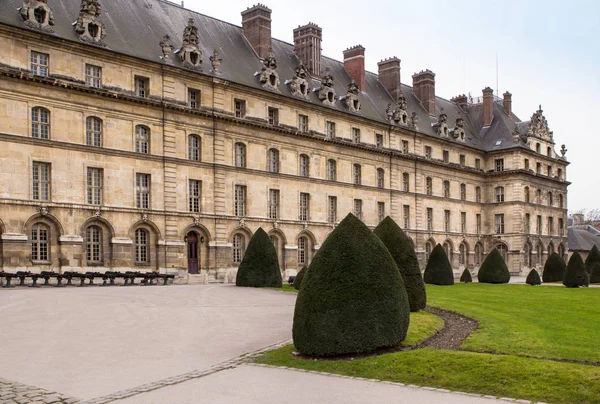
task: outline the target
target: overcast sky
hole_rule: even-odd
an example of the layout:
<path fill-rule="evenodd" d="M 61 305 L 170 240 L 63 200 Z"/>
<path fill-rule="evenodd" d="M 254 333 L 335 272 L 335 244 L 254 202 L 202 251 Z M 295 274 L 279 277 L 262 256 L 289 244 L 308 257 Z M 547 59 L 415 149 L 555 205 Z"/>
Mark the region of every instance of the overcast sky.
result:
<path fill-rule="evenodd" d="M 404 1 L 308 0 L 298 1 L 264 0 L 264 4 L 272 9 L 272 37 L 293 43 L 292 29 L 313 21 L 323 29 L 323 55 L 341 60 L 343 49 L 359 44 L 366 47 L 366 69 L 377 73 L 377 62 L 386 57 L 397 56 L 402 60 L 402 82 L 412 85 L 412 74 L 426 68 L 436 73 L 436 94 L 447 99 L 459 94 L 481 95 L 481 90 L 488 85 L 496 90 L 496 54 L 499 62 L 499 94 L 509 90 L 513 95 L 513 112 L 523 120 L 528 120 L 541 104 L 555 139 L 557 153 L 563 143 L 568 149 L 567 157 L 571 164 L 567 169 L 568 180 L 573 183 L 568 190 L 568 210 L 600 208 L 600 172 L 596 158 L 600 158 L 600 127 L 596 128 L 600 105 L 600 1 L 468 0 L 422 0 Z M 207 1 L 186 0 L 184 7 L 241 26 L 241 11 L 254 4 L 247 0 Z"/>

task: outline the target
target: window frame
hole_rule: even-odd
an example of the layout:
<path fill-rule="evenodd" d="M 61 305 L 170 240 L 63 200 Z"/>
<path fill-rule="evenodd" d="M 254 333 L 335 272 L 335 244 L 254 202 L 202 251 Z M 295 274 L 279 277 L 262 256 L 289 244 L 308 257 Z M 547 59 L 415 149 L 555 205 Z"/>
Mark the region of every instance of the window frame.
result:
<path fill-rule="evenodd" d="M 102 88 L 102 67 L 95 65 L 85 63 L 85 79 L 86 85 L 95 88 Z"/>
<path fill-rule="evenodd" d="M 275 220 L 280 218 L 280 189 L 269 189 L 268 196 L 268 218 L 271 219 L 275 219 Z"/>
<path fill-rule="evenodd" d="M 103 134 L 103 120 L 95 116 L 87 116 L 86 119 L 86 146 L 100 147 L 102 146 Z"/>
<path fill-rule="evenodd" d="M 299 195 L 299 220 L 302 221 L 306 221 L 310 220 L 310 195 L 309 193 L 301 192 Z"/>
<path fill-rule="evenodd" d="M 142 154 L 150 154 L 150 142 L 151 132 L 150 128 L 144 125 L 136 125 L 135 130 L 135 152 Z"/>
<path fill-rule="evenodd" d="M 86 246 L 86 264 L 89 266 L 95 266 L 103 264 L 103 239 L 102 228 L 96 225 L 91 225 L 86 228 L 86 238 L 85 242 Z M 90 233 L 95 232 L 95 235 Z"/>
<path fill-rule="evenodd" d="M 32 225 L 30 232 L 31 259 L 32 263 L 49 264 L 51 261 L 51 231 L 49 226 L 45 223 L 41 222 L 37 222 Z"/>
<path fill-rule="evenodd" d="M 202 139 L 199 135 L 195 134 L 189 134 L 188 137 L 188 160 L 198 162 L 202 161 L 201 155 L 202 149 Z"/>
<path fill-rule="evenodd" d="M 274 107 L 269 106 L 268 109 L 268 119 L 269 125 L 275 126 L 279 126 L 279 109 Z"/>
<path fill-rule="evenodd" d="M 237 168 L 246 168 L 246 158 L 247 152 L 246 154 L 247 147 L 245 143 L 241 142 L 236 142 L 234 145 L 234 166 Z"/>
<path fill-rule="evenodd" d="M 236 118 L 240 118 L 241 119 L 245 118 L 247 112 L 246 105 L 246 100 L 240 99 L 234 99 L 234 114 Z"/>
<path fill-rule="evenodd" d="M 136 209 L 150 209 L 151 181 L 151 175 L 146 173 L 136 173 Z"/>
<path fill-rule="evenodd" d="M 274 148 L 269 148 L 267 152 L 267 171 L 271 173 L 279 173 L 280 167 L 279 156 L 280 158 L 279 150 Z"/>
<path fill-rule="evenodd" d="M 134 235 L 134 265 L 146 265 L 150 264 L 150 235 L 149 231 L 143 228 L 136 228 Z"/>
<path fill-rule="evenodd" d="M 150 79 L 144 76 L 134 75 L 134 93 L 137 97 L 144 98 L 149 98 L 150 94 Z"/>
<path fill-rule="evenodd" d="M 362 183 L 362 168 L 360 164 L 356 163 L 354 164 L 353 165 L 353 184 L 356 185 L 361 185 Z"/>
<path fill-rule="evenodd" d="M 242 217 L 246 216 L 246 209 L 247 189 L 246 185 L 236 184 L 234 188 L 234 216 L 238 217 Z"/>
<path fill-rule="evenodd" d="M 30 54 L 30 72 L 37 76 L 44 77 L 48 77 L 49 73 L 49 61 L 50 57 L 49 54 L 35 51 L 31 49 Z M 42 62 L 43 59 L 45 59 L 45 63 Z"/>
<path fill-rule="evenodd" d="M 201 105 L 201 91 L 197 89 L 188 87 L 188 98 L 187 103 L 189 108 L 194 109 L 199 109 Z"/>
<path fill-rule="evenodd" d="M 87 167 L 86 176 L 87 204 L 91 205 L 98 206 L 102 205 L 103 199 L 103 169 L 95 167 Z"/>
<path fill-rule="evenodd" d="M 31 137 L 38 139 L 49 140 L 51 133 L 51 112 L 47 108 L 36 106 L 31 108 Z"/>
<path fill-rule="evenodd" d="M 202 181 L 194 179 L 188 179 L 188 211 L 194 213 L 201 213 L 202 211 L 201 207 L 202 189 Z"/>
<path fill-rule="evenodd" d="M 41 201 L 45 201 L 47 202 L 51 200 L 51 163 L 36 161 L 32 161 L 32 200 Z"/>

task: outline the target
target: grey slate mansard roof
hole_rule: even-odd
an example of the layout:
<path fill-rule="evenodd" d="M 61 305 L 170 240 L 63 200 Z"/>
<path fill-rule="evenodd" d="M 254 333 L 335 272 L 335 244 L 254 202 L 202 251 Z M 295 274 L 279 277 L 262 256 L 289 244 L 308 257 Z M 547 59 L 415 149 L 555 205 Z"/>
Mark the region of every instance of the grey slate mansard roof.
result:
<path fill-rule="evenodd" d="M 160 42 L 166 33 L 170 35 L 173 46 L 177 49 L 181 46 L 183 33 L 189 18 L 193 19 L 199 31 L 199 46 L 203 55 L 204 74 L 211 75 L 209 58 L 215 49 L 219 49 L 223 59 L 220 78 L 255 88 L 262 88 L 255 74 L 263 65 L 243 35 L 241 27 L 197 13 L 165 0 L 104 0 L 100 19 L 105 25 L 107 34 L 104 40 L 107 50 L 162 64 Z M 464 112 L 452 101 L 436 97 L 436 117 L 429 116 L 413 93 L 412 87 L 402 84 L 402 90 L 408 102 L 408 116 L 416 112 L 419 118 L 419 132 L 434 137 L 439 137 L 432 127 L 440 113 L 447 113 L 449 129 L 454 129 L 456 118 L 461 117 L 465 120 L 466 145 L 486 151 L 501 150 L 516 147 L 528 148 L 524 143 L 515 146 L 512 135 L 519 119 L 505 115 L 502 106 L 494 102 L 494 120 L 490 127 L 482 127 L 482 105 L 469 105 Z M 359 96 L 362 106 L 359 116 L 387 124 L 386 117 L 387 104 L 395 102 L 379 82 L 376 73 L 366 72 L 366 87 Z M 79 14 L 81 0 L 49 0 L 48 4 L 53 10 L 55 23 L 53 36 L 80 43 L 73 26 Z M 300 62 L 295 54 L 293 45 L 273 38 L 272 48 L 278 63 L 278 71 L 281 81 L 279 88 L 282 95 L 293 97 L 285 81 L 292 78 Z M 334 88 L 339 97 L 345 95 L 351 79 L 345 70 L 342 62 L 323 56 L 322 65 L 323 72 L 328 67 L 335 80 Z M 5 0 L 0 15 L 0 23 L 26 29 L 18 10 L 23 4 L 23 0 Z M 309 103 L 322 106 L 315 92 L 311 92 Z M 310 79 L 311 88 L 320 88 L 320 79 Z M 348 111 L 339 99 L 334 108 L 341 111 Z M 521 134 L 527 133 L 527 125 L 520 122 L 519 127 Z M 183 67 L 180 60 L 174 56 L 173 61 L 175 66 Z M 456 142 L 449 137 L 448 142 Z"/>
<path fill-rule="evenodd" d="M 580 226 L 572 226 L 568 227 L 568 245 L 570 251 L 590 251 L 595 244 L 600 250 L 600 231 L 592 226 L 588 225 L 582 225 Z"/>

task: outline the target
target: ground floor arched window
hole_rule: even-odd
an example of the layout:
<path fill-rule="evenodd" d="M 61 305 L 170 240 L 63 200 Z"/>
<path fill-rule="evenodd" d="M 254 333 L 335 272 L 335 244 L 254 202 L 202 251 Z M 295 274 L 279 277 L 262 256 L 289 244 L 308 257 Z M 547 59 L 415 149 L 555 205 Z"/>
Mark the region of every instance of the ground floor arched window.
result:
<path fill-rule="evenodd" d="M 483 257 L 483 248 L 481 244 L 477 243 L 475 246 L 474 264 L 477 265 L 481 265 Z"/>
<path fill-rule="evenodd" d="M 245 251 L 246 244 L 244 235 L 238 233 L 233 236 L 233 251 L 232 249 L 233 256 L 232 258 L 234 263 L 238 264 L 242 262 Z"/>
<path fill-rule="evenodd" d="M 496 248 L 497 248 L 504 260 L 506 261 L 507 257 L 507 253 L 508 251 L 506 245 L 502 244 L 498 244 Z"/>
<path fill-rule="evenodd" d="M 302 236 L 298 238 L 298 263 L 299 265 L 303 265 L 307 264 L 308 258 L 307 256 L 308 252 L 308 241 L 306 237 Z"/>
<path fill-rule="evenodd" d="M 97 226 L 89 226 L 86 230 L 86 260 L 88 264 L 102 264 L 102 230 Z"/>
<path fill-rule="evenodd" d="M 50 260 L 49 247 L 49 228 L 45 224 L 41 223 L 37 223 L 32 226 L 31 231 L 31 261 L 39 261 L 46 262 Z"/>
<path fill-rule="evenodd" d="M 468 247 L 465 243 L 461 243 L 459 247 L 459 265 L 467 265 L 468 261 Z"/>
<path fill-rule="evenodd" d="M 533 265 L 532 249 L 530 245 L 530 244 L 526 243 L 524 247 L 524 265 L 528 267 L 534 266 Z"/>
<path fill-rule="evenodd" d="M 428 261 L 432 251 L 434 247 L 433 248 L 433 243 L 430 241 L 428 241 L 425 245 L 425 259 L 426 263 Z"/>
<path fill-rule="evenodd" d="M 149 232 L 143 229 L 137 229 L 135 232 L 135 263 L 140 264 L 145 264 L 149 263 Z"/>

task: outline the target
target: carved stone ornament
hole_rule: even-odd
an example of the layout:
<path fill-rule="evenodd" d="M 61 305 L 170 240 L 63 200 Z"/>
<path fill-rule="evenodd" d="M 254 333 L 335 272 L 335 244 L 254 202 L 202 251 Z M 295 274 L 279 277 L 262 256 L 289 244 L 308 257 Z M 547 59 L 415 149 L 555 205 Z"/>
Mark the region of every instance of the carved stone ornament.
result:
<path fill-rule="evenodd" d="M 361 108 L 361 104 L 357 96 L 360 94 L 360 88 L 353 78 L 350 83 L 345 97 L 344 98 L 345 103 L 348 109 L 353 112 L 359 112 Z"/>
<path fill-rule="evenodd" d="M 294 78 L 290 82 L 290 88 L 294 96 L 306 99 L 309 99 L 309 84 L 307 80 L 306 81 L 307 73 L 305 67 L 301 63 L 296 69 Z"/>
<path fill-rule="evenodd" d="M 176 52 L 179 58 L 183 63 L 184 68 L 192 70 L 202 71 L 202 53 L 198 46 L 199 40 L 198 29 L 195 25 L 193 18 L 189 18 L 188 24 L 184 30 L 183 35 L 182 47 L 178 50 Z"/>
<path fill-rule="evenodd" d="M 100 20 L 100 18 L 102 7 L 98 0 L 82 0 L 79 15 L 75 25 L 75 30 L 81 41 L 103 46 L 107 46 L 103 41 L 106 35 L 106 30 L 104 25 Z"/>
<path fill-rule="evenodd" d="M 520 132 L 519 132 L 517 127 L 515 127 L 515 129 L 513 133 L 513 140 L 514 144 L 519 144 L 521 141 L 521 136 Z"/>
<path fill-rule="evenodd" d="M 448 136 L 449 132 L 448 126 L 447 123 L 447 116 L 442 110 L 442 112 L 438 117 L 438 121 L 437 123 L 433 125 L 435 130 L 438 135 L 443 136 Z"/>
<path fill-rule="evenodd" d="M 276 221 L 273 222 L 273 227 L 274 229 L 278 229 L 279 227 L 279 223 Z"/>
<path fill-rule="evenodd" d="M 246 227 L 246 223 L 244 218 L 241 218 L 239 221 L 239 227 L 245 228 Z"/>
<path fill-rule="evenodd" d="M 54 20 L 53 13 L 46 0 L 24 0 L 23 5 L 19 10 L 26 26 L 30 28 L 39 30 L 50 33 L 55 32 L 53 27 L 54 25 Z"/>
<path fill-rule="evenodd" d="M 306 230 L 308 229 L 308 224 L 307 222 L 303 222 L 303 229 Z"/>
<path fill-rule="evenodd" d="M 102 213 L 100 208 L 99 207 L 94 210 L 93 217 L 97 219 L 101 217 Z"/>
<path fill-rule="evenodd" d="M 407 107 L 407 103 L 406 99 L 402 93 L 400 93 L 397 104 L 396 108 L 393 113 L 393 121 L 397 124 L 407 125 L 408 121 Z"/>
<path fill-rule="evenodd" d="M 220 52 L 215 48 L 213 52 L 213 55 L 208 59 L 210 59 L 213 73 L 217 74 L 221 74 L 220 67 L 221 64 L 223 60 L 220 56 Z"/>
<path fill-rule="evenodd" d="M 549 130 L 546 118 L 544 117 L 543 112 L 541 105 L 540 105 L 538 110 L 532 116 L 530 120 L 529 129 L 529 134 L 540 138 L 553 140 L 553 132 Z"/>
<path fill-rule="evenodd" d="M 416 112 L 413 112 L 411 116 L 411 118 L 410 127 L 415 130 L 418 130 L 419 118 Z"/>
<path fill-rule="evenodd" d="M 198 216 L 194 216 L 193 221 L 193 222 L 195 226 L 199 226 L 200 224 L 200 217 Z"/>
<path fill-rule="evenodd" d="M 149 218 L 148 214 L 144 213 L 141 215 L 141 219 L 145 224 L 149 219 Z"/>
<path fill-rule="evenodd" d="M 562 158 L 566 158 L 566 154 L 568 150 L 569 149 L 567 149 L 565 144 L 561 145 L 561 148 L 560 153 L 561 151 Z"/>
<path fill-rule="evenodd" d="M 460 117 L 458 117 L 455 123 L 455 127 L 452 133 L 454 139 L 465 142 L 466 135 L 465 137 L 464 123 L 464 119 Z"/>
<path fill-rule="evenodd" d="M 276 71 L 277 67 L 277 62 L 274 55 L 271 51 L 268 57 L 263 60 L 263 66 L 259 75 L 259 80 L 263 87 L 273 91 L 279 92 L 280 81 L 278 72 Z"/>
<path fill-rule="evenodd" d="M 40 206 L 38 210 L 39 210 L 39 212 L 42 216 L 46 216 L 49 212 L 47 207 L 45 206 Z"/>
<path fill-rule="evenodd" d="M 336 93 L 333 87 L 334 83 L 334 77 L 330 74 L 330 70 L 328 67 L 325 72 L 326 74 L 322 79 L 321 86 L 318 91 L 318 97 L 322 102 L 324 104 L 330 106 L 334 106 L 336 101 L 337 97 Z"/>
<path fill-rule="evenodd" d="M 174 47 L 173 46 L 171 42 L 171 38 L 169 35 L 165 35 L 162 39 L 160 43 L 160 46 L 163 54 L 161 58 L 166 62 L 171 62 L 172 60 L 172 55 Z"/>

